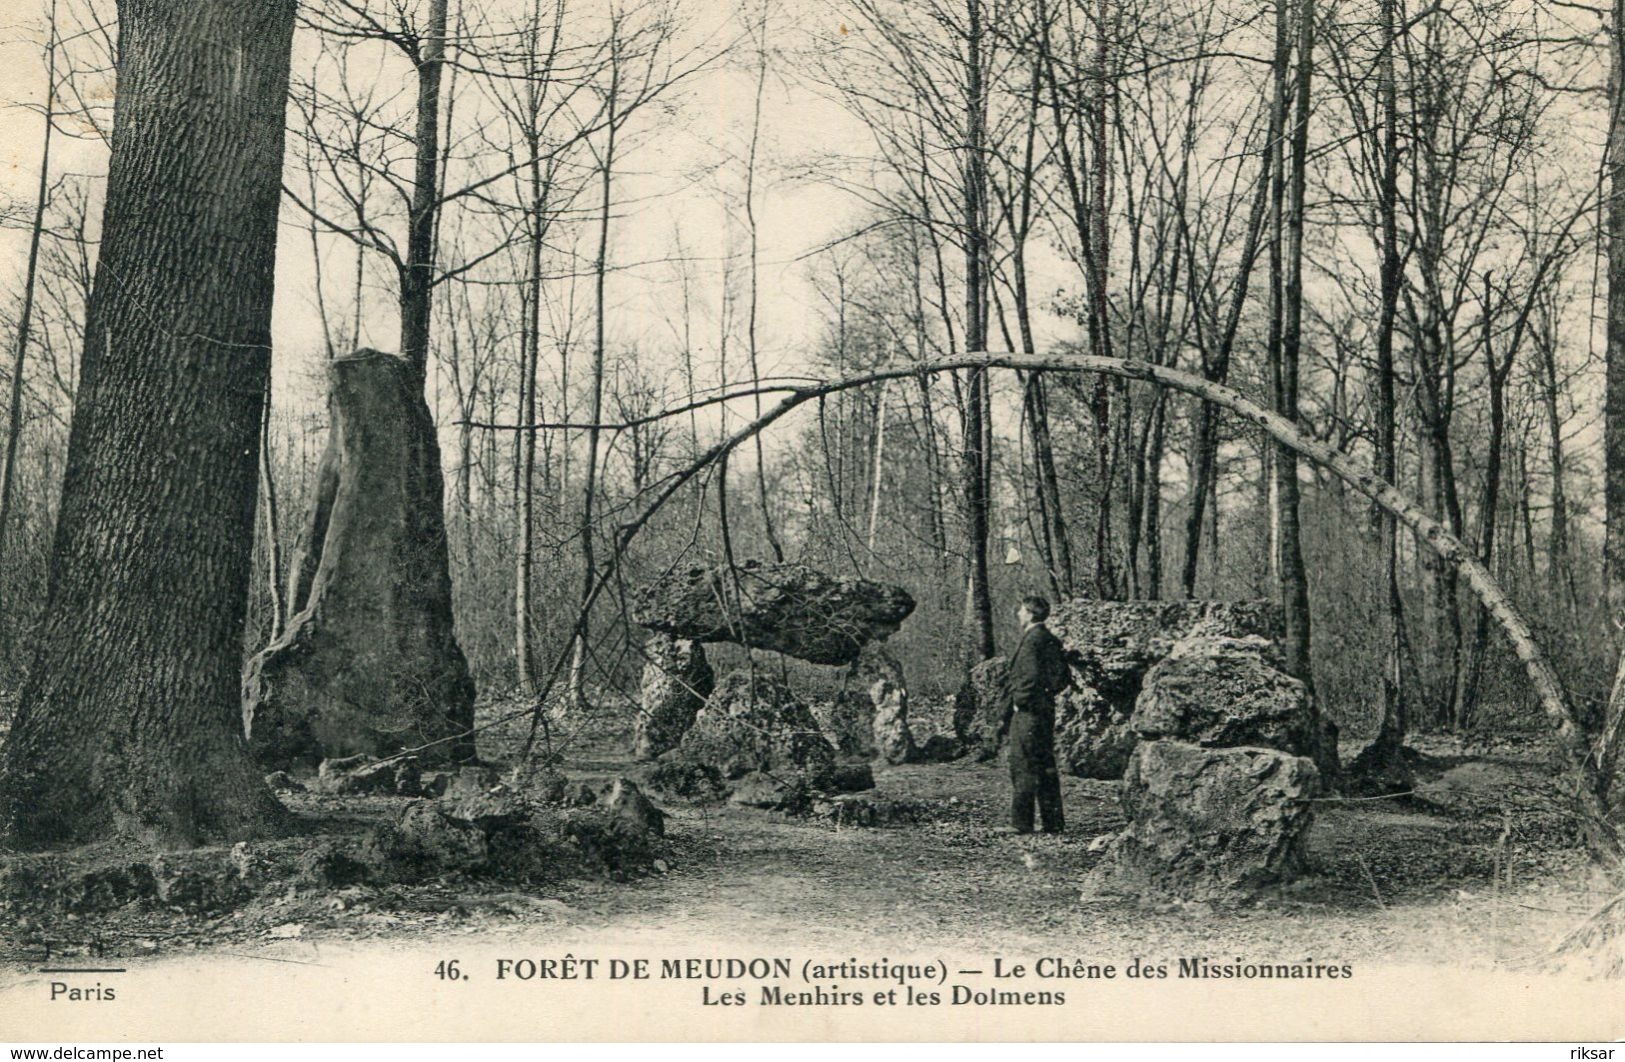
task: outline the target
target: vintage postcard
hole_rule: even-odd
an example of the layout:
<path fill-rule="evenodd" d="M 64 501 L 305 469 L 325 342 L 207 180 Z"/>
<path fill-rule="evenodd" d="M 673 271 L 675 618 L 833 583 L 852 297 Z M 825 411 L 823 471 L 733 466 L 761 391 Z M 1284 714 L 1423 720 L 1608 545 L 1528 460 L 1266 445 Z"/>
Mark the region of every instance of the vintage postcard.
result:
<path fill-rule="evenodd" d="M 0 1039 L 16 1044 L 337 1041 L 1569 1041 L 1582 1053 L 1625 1033 L 1625 316 L 1625 33 L 1618 3 L 1470 0 L 12 0 L 0 21 Z"/>

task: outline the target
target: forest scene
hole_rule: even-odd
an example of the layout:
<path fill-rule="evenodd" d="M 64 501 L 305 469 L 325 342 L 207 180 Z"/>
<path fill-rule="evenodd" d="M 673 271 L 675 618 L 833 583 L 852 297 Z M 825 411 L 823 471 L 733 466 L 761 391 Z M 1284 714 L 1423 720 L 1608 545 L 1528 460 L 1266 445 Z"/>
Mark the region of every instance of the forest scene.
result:
<path fill-rule="evenodd" d="M 322 941 L 582 940 L 604 933 L 1074 949 L 1097 954 L 1230 954 L 1274 940 L 1291 956 L 1625 976 L 1625 0 L 23 0 L 3 15 L 0 203 L 0 963 L 245 951 L 295 958 Z"/>

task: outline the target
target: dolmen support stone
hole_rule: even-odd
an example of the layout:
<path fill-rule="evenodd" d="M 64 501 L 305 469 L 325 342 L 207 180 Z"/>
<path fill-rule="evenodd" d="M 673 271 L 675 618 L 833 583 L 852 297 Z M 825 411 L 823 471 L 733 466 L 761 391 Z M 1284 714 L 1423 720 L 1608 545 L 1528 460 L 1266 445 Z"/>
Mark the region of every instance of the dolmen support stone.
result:
<path fill-rule="evenodd" d="M 1096 872 L 1096 881 L 1115 891 L 1146 892 L 1200 899 L 1229 898 L 1290 879 L 1301 868 L 1314 797 L 1320 792 L 1320 774 L 1311 758 L 1317 743 L 1316 714 L 1308 686 L 1283 671 L 1275 644 L 1266 638 L 1196 635 L 1176 643 L 1146 675 L 1128 726 L 1140 741 L 1129 756 L 1121 796 L 1128 826 L 1115 837 L 1108 856 Z"/>
<path fill-rule="evenodd" d="M 634 753 L 639 759 L 652 759 L 677 746 L 714 688 L 714 674 L 701 644 L 656 631 L 644 644 L 646 661 L 641 682 L 641 708 L 635 724 Z"/>
<path fill-rule="evenodd" d="M 835 772 L 835 750 L 824 737 L 810 709 L 779 679 L 764 672 L 742 670 L 730 673 L 719 682 L 676 749 L 670 755 L 689 762 L 711 765 L 727 780 L 736 781 L 756 772 L 787 783 L 800 782 L 813 789 L 826 787 Z"/>
<path fill-rule="evenodd" d="M 896 659 L 884 649 L 881 643 L 872 643 L 865 646 L 852 669 L 866 691 L 873 709 L 871 726 L 875 753 L 892 765 L 913 762 L 919 755 L 910 730 L 908 716 L 908 692 L 902 668 Z"/>

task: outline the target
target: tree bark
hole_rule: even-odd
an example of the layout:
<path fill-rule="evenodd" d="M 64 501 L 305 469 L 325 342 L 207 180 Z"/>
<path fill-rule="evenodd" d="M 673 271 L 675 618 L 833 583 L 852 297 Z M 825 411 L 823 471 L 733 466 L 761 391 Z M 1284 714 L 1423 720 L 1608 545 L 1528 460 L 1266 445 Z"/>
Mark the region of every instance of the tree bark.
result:
<path fill-rule="evenodd" d="M 612 23 L 610 88 L 605 107 L 609 116 L 604 153 L 601 160 L 599 238 L 594 274 L 594 345 L 589 397 L 590 409 L 581 521 L 579 527 L 582 570 L 582 609 L 575 631 L 569 686 L 572 706 L 585 707 L 585 675 L 590 613 L 589 601 L 596 574 L 594 538 L 596 521 L 595 509 L 598 490 L 598 466 L 607 334 L 605 297 L 611 224 L 613 173 L 619 118 L 617 114 L 620 71 L 619 26 Z"/>
<path fill-rule="evenodd" d="M 1490 282 L 1486 275 L 1484 307 L 1484 349 L 1486 380 L 1489 390 L 1489 431 L 1484 484 L 1480 507 L 1479 563 L 1488 568 L 1492 562 L 1499 511 L 1506 415 L 1506 385 L 1513 363 L 1520 326 L 1509 343 L 1505 361 L 1498 361 L 1494 353 Z M 1482 607 L 1475 611 L 1473 631 L 1463 663 L 1464 675 L 1458 684 L 1461 688 L 1459 708 L 1455 722 L 1458 728 L 1465 728 L 1474 722 L 1488 637 L 1489 615 Z"/>
<path fill-rule="evenodd" d="M 118 6 L 121 57 L 99 263 L 87 315 L 84 355 L 38 652 L 24 687 L 0 779 L 0 809 L 12 843 L 19 848 L 127 835 L 168 846 L 263 836 L 280 831 L 286 816 L 253 767 L 239 724 L 240 668 L 251 568 L 260 420 L 267 376 L 284 119 L 295 5 L 291 0 L 226 0 L 202 5 L 173 0 L 122 0 Z"/>
<path fill-rule="evenodd" d="M 263 511 L 266 540 L 266 583 L 270 600 L 271 612 L 268 640 L 275 641 L 283 632 L 287 615 L 286 603 L 283 592 L 283 565 L 282 558 L 280 509 L 271 452 L 271 389 L 269 378 L 266 382 L 264 409 L 261 420 L 259 465 L 260 501 Z"/>
<path fill-rule="evenodd" d="M 401 354 L 413 369 L 421 387 L 426 375 L 430 343 L 433 288 L 435 281 L 440 152 L 439 147 L 440 100 L 447 24 L 447 0 L 431 0 L 428 31 L 419 43 L 419 51 L 414 57 L 418 84 L 414 141 L 414 178 L 408 216 L 407 258 L 400 269 Z"/>
<path fill-rule="evenodd" d="M 1402 268 L 1397 235 L 1398 187 L 1397 90 L 1393 50 L 1396 46 L 1396 0 L 1381 0 L 1381 32 L 1378 87 L 1381 127 L 1377 151 L 1380 306 L 1375 339 L 1376 369 L 1375 398 L 1376 474 L 1389 484 L 1397 481 L 1396 410 L 1394 346 Z M 1376 510 L 1379 558 L 1376 578 L 1385 653 L 1381 677 L 1382 699 L 1378 735 L 1352 766 L 1349 773 L 1373 776 L 1404 772 L 1403 743 L 1409 723 L 1401 680 L 1402 658 L 1403 608 L 1398 579 L 1398 525 L 1392 514 L 1378 506 Z"/>
<path fill-rule="evenodd" d="M 1558 384 L 1554 336 L 1544 328 L 1536 337 L 1536 349 L 1540 356 L 1540 397 L 1547 424 L 1547 454 L 1551 469 L 1551 523 L 1547 547 L 1548 557 L 1548 576 L 1563 593 L 1572 609 L 1578 602 L 1569 537 L 1565 449 L 1562 435 L 1563 424 L 1558 407 Z M 1520 476 L 1522 513 L 1529 512 L 1527 476 Z M 1526 545 L 1533 550 L 1532 537 L 1526 536 Z"/>

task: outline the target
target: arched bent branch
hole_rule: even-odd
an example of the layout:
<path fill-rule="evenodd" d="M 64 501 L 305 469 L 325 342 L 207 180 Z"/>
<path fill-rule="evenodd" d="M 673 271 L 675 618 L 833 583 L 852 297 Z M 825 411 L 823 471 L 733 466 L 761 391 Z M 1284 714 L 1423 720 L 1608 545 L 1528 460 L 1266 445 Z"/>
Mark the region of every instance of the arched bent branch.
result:
<path fill-rule="evenodd" d="M 696 475 L 803 404 L 837 392 L 897 378 L 980 368 L 1004 368 L 1032 371 L 1098 373 L 1160 385 L 1195 396 L 1250 421 L 1280 443 L 1332 472 L 1410 529 L 1437 554 L 1460 572 L 1511 643 L 1555 732 L 1559 750 L 1574 776 L 1576 800 L 1588 846 L 1597 858 L 1616 865 L 1625 855 L 1625 849 L 1609 821 L 1602 773 L 1568 705 L 1563 686 L 1533 634 L 1491 574 L 1454 535 L 1394 487 L 1344 453 L 1303 434 L 1292 421 L 1211 380 L 1179 370 L 1142 361 L 1078 354 L 1028 354 L 988 351 L 929 361 L 880 367 L 853 376 L 773 389 L 786 392 L 779 402 L 719 442 L 670 479 L 638 516 L 618 529 L 615 551 L 597 585 L 605 584 L 631 540 L 673 494 Z"/>

